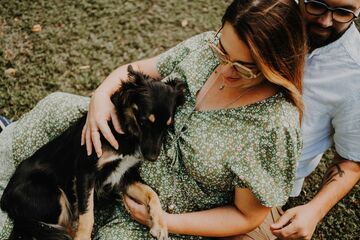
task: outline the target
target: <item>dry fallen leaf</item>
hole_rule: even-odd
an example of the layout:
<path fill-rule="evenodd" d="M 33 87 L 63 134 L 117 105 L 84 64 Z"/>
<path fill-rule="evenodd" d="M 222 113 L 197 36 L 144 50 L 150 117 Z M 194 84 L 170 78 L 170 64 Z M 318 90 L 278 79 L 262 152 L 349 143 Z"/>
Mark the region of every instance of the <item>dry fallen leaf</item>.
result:
<path fill-rule="evenodd" d="M 182 27 L 186 27 L 188 25 L 188 21 L 189 20 L 186 19 L 182 20 L 181 25 Z"/>
<path fill-rule="evenodd" d="M 12 68 L 9 68 L 5 70 L 5 75 L 12 76 L 14 77 L 16 74 L 16 69 Z"/>
<path fill-rule="evenodd" d="M 35 33 L 38 32 L 39 32 L 43 29 L 42 28 L 40 24 L 35 24 L 37 25 L 33 25 L 31 31 Z"/>
<path fill-rule="evenodd" d="M 80 66 L 79 69 L 81 70 L 85 70 L 90 68 L 90 66 L 88 65 L 84 65 L 86 66 Z"/>

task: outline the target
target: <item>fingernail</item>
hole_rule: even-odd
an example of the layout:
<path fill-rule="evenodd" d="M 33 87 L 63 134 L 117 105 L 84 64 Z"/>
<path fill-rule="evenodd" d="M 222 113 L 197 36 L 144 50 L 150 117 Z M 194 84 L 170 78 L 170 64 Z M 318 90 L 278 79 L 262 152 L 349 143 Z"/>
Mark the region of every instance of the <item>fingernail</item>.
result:
<path fill-rule="evenodd" d="M 97 155 L 99 159 L 101 157 L 101 153 L 98 152 Z"/>

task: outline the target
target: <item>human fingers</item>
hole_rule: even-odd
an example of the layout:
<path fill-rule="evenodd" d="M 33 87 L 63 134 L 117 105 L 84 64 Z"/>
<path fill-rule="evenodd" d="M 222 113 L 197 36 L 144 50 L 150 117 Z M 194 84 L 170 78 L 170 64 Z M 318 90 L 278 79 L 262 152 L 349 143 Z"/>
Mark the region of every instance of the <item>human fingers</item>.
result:
<path fill-rule="evenodd" d="M 115 112 L 111 112 L 111 120 L 116 131 L 120 134 L 124 134 L 124 133 L 121 127 L 120 122 L 118 118 L 118 117 Z"/>
<path fill-rule="evenodd" d="M 99 129 L 107 141 L 116 149 L 120 148 L 119 147 L 118 143 L 113 134 L 109 126 L 107 121 L 103 121 L 98 124 Z M 94 144 L 96 151 L 98 150 L 97 147 L 97 145 L 95 145 L 95 141 Z M 100 147 L 101 147 L 101 143 L 99 138 Z M 92 140 L 94 141 L 94 139 Z"/>
<path fill-rule="evenodd" d="M 86 148 L 88 156 L 90 156 L 92 153 L 92 147 L 91 134 L 89 126 L 86 130 L 85 136 Z"/>
<path fill-rule="evenodd" d="M 131 198 L 126 194 L 124 194 L 123 199 L 123 201 L 127 210 L 130 212 L 128 213 L 135 213 L 135 211 L 139 204 Z"/>
<path fill-rule="evenodd" d="M 279 238 L 284 240 L 291 239 L 295 239 L 291 237 L 297 234 L 297 230 L 298 230 L 295 224 L 293 223 L 291 223 L 286 226 L 280 229 L 276 230 L 272 230 L 272 233 Z"/>
<path fill-rule="evenodd" d="M 292 212 L 288 210 L 282 215 L 278 221 L 270 225 L 270 229 L 273 230 L 278 230 L 289 224 L 294 217 L 296 215 Z"/>
<path fill-rule="evenodd" d="M 142 204 L 140 204 L 135 201 L 128 196 L 126 195 L 124 195 L 123 200 L 125 207 L 133 219 L 145 225 L 149 225 L 150 221 L 150 219 L 148 211 L 146 207 Z"/>
<path fill-rule="evenodd" d="M 96 153 L 99 158 L 101 157 L 102 153 L 101 143 L 100 138 L 100 134 L 98 130 L 97 129 L 93 129 L 92 131 L 91 129 L 91 140 L 92 144 L 94 147 Z"/>

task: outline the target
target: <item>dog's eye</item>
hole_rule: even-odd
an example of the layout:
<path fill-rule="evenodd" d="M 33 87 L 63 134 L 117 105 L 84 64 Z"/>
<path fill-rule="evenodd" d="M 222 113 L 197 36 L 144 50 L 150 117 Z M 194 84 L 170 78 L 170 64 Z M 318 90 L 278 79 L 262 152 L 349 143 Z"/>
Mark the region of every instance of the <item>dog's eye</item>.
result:
<path fill-rule="evenodd" d="M 146 125 L 144 124 L 147 122 L 147 118 L 143 118 L 143 117 L 139 119 L 139 122 L 140 126 Z"/>
<path fill-rule="evenodd" d="M 148 117 L 148 120 L 152 123 L 154 123 L 156 119 L 154 114 L 150 114 Z"/>

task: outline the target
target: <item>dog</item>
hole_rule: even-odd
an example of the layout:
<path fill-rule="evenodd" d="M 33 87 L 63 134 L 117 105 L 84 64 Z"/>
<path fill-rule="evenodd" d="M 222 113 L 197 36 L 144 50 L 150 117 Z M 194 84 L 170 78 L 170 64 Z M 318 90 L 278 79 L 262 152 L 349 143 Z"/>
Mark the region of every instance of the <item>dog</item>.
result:
<path fill-rule="evenodd" d="M 175 109 L 184 103 L 184 84 L 180 79 L 175 79 L 164 82 L 158 81 L 140 72 L 135 71 L 129 64 L 128 71 L 128 80 L 123 82 L 121 87 L 111 98 L 125 134 L 118 134 L 110 122 L 110 127 L 119 144 L 119 150 L 114 149 L 101 135 L 103 154 L 99 159 L 94 153 L 88 157 L 85 146 L 80 146 L 81 132 L 86 120 L 86 115 L 80 119 L 59 136 L 42 147 L 17 167 L 1 197 L 1 208 L 13 221 L 14 225 L 10 239 L 62 240 L 74 239 L 78 240 L 91 239 L 92 230 L 94 222 L 94 194 L 98 197 L 120 197 L 120 193 L 125 193 L 137 201 L 144 204 L 148 207 L 151 218 L 151 234 L 158 239 L 164 240 L 168 238 L 167 227 L 163 217 L 159 198 L 151 188 L 141 182 L 138 169 L 142 160 L 155 161 L 160 153 L 164 136 L 167 128 L 173 125 Z M 73 230 L 73 225 L 77 225 L 77 229 Z"/>

